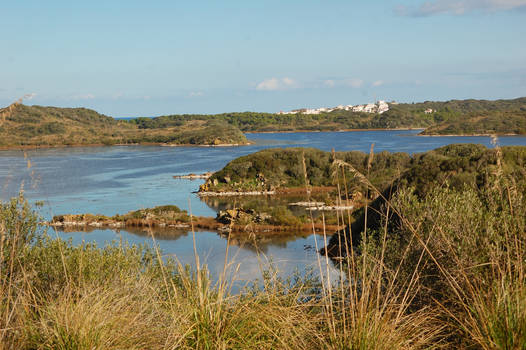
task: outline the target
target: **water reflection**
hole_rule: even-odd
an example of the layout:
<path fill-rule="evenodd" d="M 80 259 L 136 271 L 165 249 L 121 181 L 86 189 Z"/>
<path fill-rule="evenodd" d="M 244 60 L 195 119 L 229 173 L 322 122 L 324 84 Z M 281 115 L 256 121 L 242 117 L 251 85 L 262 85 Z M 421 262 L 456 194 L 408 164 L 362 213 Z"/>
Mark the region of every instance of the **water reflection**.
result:
<path fill-rule="evenodd" d="M 188 229 L 156 227 L 152 229 L 141 227 L 127 227 L 124 229 L 102 229 L 92 226 L 83 226 L 81 227 L 59 227 L 53 228 L 60 236 L 70 238 L 76 233 L 89 234 L 87 237 L 93 238 L 101 232 L 105 232 L 104 236 L 109 236 L 113 233 L 115 237 L 128 237 L 132 235 L 144 238 L 145 242 L 150 242 L 154 239 L 157 241 L 176 241 L 181 238 L 185 237 L 192 236 L 192 231 Z M 288 244 L 302 238 L 306 239 L 312 234 L 303 232 L 292 232 L 272 234 L 265 236 L 255 236 L 248 233 L 231 234 L 202 230 L 196 229 L 195 232 L 199 235 L 203 233 L 213 233 L 222 239 L 227 240 L 230 245 L 249 250 L 255 252 L 268 253 L 269 247 L 282 248 L 286 248 Z M 310 246 L 306 249 L 315 249 Z M 104 242 L 110 242 L 109 239 Z"/>
<path fill-rule="evenodd" d="M 232 274 L 239 264 L 240 269 L 233 275 L 241 284 L 262 278 L 262 272 L 272 265 L 276 267 L 281 276 L 288 276 L 298 271 L 304 273 L 309 270 L 318 273 L 318 255 L 314 247 L 323 245 L 323 237 L 310 235 L 302 236 L 286 236 L 274 237 L 267 241 L 228 241 L 218 233 L 207 231 L 196 231 L 195 236 L 196 247 L 201 263 L 206 264 L 214 280 L 218 278 L 223 271 L 226 257 L 227 266 Z M 78 232 L 55 231 L 50 233 L 66 240 L 71 240 L 73 244 L 77 245 L 83 242 L 97 242 L 101 244 L 122 241 L 131 244 L 153 244 L 151 235 L 143 231 L 131 232 L 127 229 L 118 231 L 94 229 Z M 195 267 L 195 258 L 193 249 L 194 235 L 190 232 L 172 232 L 176 235 L 167 237 L 160 233 L 154 232 L 155 239 L 161 248 L 164 256 L 175 257 L 178 261 Z M 332 278 L 338 278 L 338 272 L 331 267 L 330 272 Z M 228 256 L 226 256 L 227 249 L 229 243 Z"/>

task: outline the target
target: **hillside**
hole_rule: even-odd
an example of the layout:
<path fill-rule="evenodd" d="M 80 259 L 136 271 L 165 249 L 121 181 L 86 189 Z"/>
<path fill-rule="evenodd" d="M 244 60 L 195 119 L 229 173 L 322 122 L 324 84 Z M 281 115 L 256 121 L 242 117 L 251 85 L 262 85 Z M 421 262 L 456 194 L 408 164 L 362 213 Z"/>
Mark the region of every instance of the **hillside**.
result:
<path fill-rule="evenodd" d="M 405 186 L 416 186 L 419 193 L 426 194 L 435 182 L 442 183 L 446 181 L 452 185 L 460 187 L 465 185 L 478 186 L 484 181 L 480 168 L 487 172 L 492 171 L 496 164 L 495 151 L 482 145 L 466 144 L 456 144 L 411 156 L 406 153 L 392 153 L 385 151 L 374 155 L 369 167 L 369 155 L 358 151 L 332 153 L 310 148 L 268 149 L 235 159 L 229 163 L 221 170 L 212 175 L 201 187 L 201 191 L 217 192 L 236 191 L 265 191 L 270 189 L 277 190 L 286 188 L 305 187 L 303 164 L 304 158 L 309 186 L 333 186 L 335 182 L 334 174 L 335 158 L 348 169 L 349 165 L 362 174 L 366 174 L 370 182 L 382 192 L 396 180 Z M 501 148 L 503 159 L 503 168 L 505 172 L 526 176 L 526 147 L 512 146 Z M 347 174 L 347 187 L 350 195 L 363 190 L 363 184 L 359 177 Z"/>
<path fill-rule="evenodd" d="M 164 144 L 183 145 L 187 144 L 198 145 L 243 144 L 248 143 L 245 137 L 239 129 L 220 120 L 186 120 L 174 125 L 151 128 L 146 129 L 135 123 L 111 118 L 89 109 L 81 108 L 67 108 L 32 106 L 16 104 L 0 110 L 0 148 L 6 148 L 24 146 L 52 146 L 132 144 Z"/>
<path fill-rule="evenodd" d="M 328 113 L 321 113 L 316 115 L 296 114 L 289 114 L 285 115 L 266 113 L 250 112 L 228 113 L 212 115 L 171 115 L 154 118 L 139 118 L 129 122 L 136 123 L 144 128 L 154 128 L 162 126 L 172 126 L 190 120 L 218 120 L 223 121 L 238 128 L 244 132 L 323 131 L 332 131 L 356 129 L 381 129 L 404 128 L 424 128 L 434 123 L 433 119 L 416 114 L 406 113 L 405 114 L 389 112 L 378 114 L 338 110 Z"/>
<path fill-rule="evenodd" d="M 490 134 L 504 135 L 508 134 L 513 135 L 526 135 L 526 106 L 523 110 L 509 111 L 489 111 L 473 112 L 446 120 L 435 125 L 429 127 L 420 134 L 422 135 L 492 135 Z"/>
<path fill-rule="evenodd" d="M 328 113 L 312 114 L 279 114 L 250 112 L 228 113 L 209 115 L 193 115 L 189 114 L 161 116 L 156 118 L 139 118 L 129 121 L 145 129 L 160 128 L 176 126 L 189 121 L 202 120 L 216 120 L 225 122 L 245 132 L 315 131 L 329 131 L 359 129 L 383 129 L 428 128 L 426 135 L 435 133 L 434 125 L 455 124 L 446 130 L 449 134 L 495 133 L 502 134 L 514 133 L 522 129 L 524 112 L 526 108 L 526 98 L 519 99 L 490 101 L 486 100 L 454 100 L 443 102 L 428 101 L 420 103 L 390 104 L 387 112 L 381 114 L 336 110 Z M 491 123 L 479 123 L 477 119 L 473 119 L 473 115 L 484 115 L 490 117 Z M 456 121 L 466 124 L 463 128 L 455 126 Z M 471 123 L 475 124 L 471 132 L 469 127 Z M 515 120 L 510 123 L 509 118 Z M 432 109 L 431 113 L 425 112 Z"/>
<path fill-rule="evenodd" d="M 467 135 L 490 134 L 526 134 L 526 98 L 490 101 L 484 100 L 454 100 L 443 102 L 426 101 L 421 103 L 401 104 L 390 104 L 390 109 L 382 114 L 368 113 L 339 110 L 314 115 L 298 114 L 276 114 L 251 112 L 229 113 L 210 115 L 191 114 L 160 116 L 153 118 L 137 118 L 129 120 L 117 120 L 85 108 L 67 108 L 32 106 L 27 106 L 17 103 L 0 110 L 0 148 L 27 146 L 46 146 L 135 144 L 208 145 L 231 144 L 248 144 L 243 132 L 320 131 L 329 131 L 357 129 L 386 129 L 425 128 L 421 135 Z"/>

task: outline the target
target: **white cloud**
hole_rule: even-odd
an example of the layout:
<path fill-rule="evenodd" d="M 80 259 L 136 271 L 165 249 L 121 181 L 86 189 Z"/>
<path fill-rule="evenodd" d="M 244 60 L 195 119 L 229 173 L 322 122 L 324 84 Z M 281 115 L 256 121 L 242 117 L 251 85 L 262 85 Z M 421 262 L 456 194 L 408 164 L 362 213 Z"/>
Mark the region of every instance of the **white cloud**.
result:
<path fill-rule="evenodd" d="M 270 91 L 283 90 L 288 89 L 297 88 L 298 86 L 297 82 L 293 79 L 287 77 L 283 78 L 276 78 L 275 77 L 268 79 L 264 80 L 256 85 L 256 90 Z"/>
<path fill-rule="evenodd" d="M 320 83 L 315 84 L 315 87 L 335 88 L 342 87 L 361 88 L 364 84 L 364 80 L 357 78 L 331 78 L 325 80 Z"/>
<path fill-rule="evenodd" d="M 200 97 L 204 95 L 204 93 L 200 91 L 194 91 L 189 93 L 188 97 Z"/>
<path fill-rule="evenodd" d="M 29 93 L 31 94 L 27 94 L 23 96 L 23 99 L 28 101 L 34 98 L 37 94 L 35 93 Z"/>
<path fill-rule="evenodd" d="M 348 79 L 344 79 L 343 81 L 343 85 L 354 88 L 359 88 L 363 86 L 364 82 L 362 79 L 352 78 Z"/>
<path fill-rule="evenodd" d="M 373 88 L 374 87 L 378 87 L 384 85 L 385 82 L 382 80 L 378 80 L 372 83 Z"/>
<path fill-rule="evenodd" d="M 482 11 L 489 12 L 526 9 L 526 0 L 434 0 L 432 1 L 427 1 L 417 7 L 410 7 L 401 5 L 397 8 L 397 12 L 402 15 L 414 16 L 415 17 L 430 16 L 440 14 L 446 14 L 461 15 L 476 11 Z"/>

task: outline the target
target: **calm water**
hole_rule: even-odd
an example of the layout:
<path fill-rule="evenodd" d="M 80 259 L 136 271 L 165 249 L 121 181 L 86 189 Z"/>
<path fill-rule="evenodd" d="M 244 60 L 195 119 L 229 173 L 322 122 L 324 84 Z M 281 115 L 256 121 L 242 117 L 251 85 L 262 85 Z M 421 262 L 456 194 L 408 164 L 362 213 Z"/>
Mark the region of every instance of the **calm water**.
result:
<path fill-rule="evenodd" d="M 371 144 L 375 142 L 375 151 L 399 151 L 411 153 L 422 152 L 452 143 L 479 143 L 491 147 L 489 137 L 417 137 L 418 130 L 406 131 L 385 131 L 247 134 L 248 138 L 254 141 L 254 145 L 239 147 L 220 147 L 216 148 L 190 147 L 124 146 L 37 150 L 26 152 L 27 160 L 22 151 L 0 151 L 0 199 L 4 201 L 16 195 L 22 187 L 26 196 L 31 202 L 42 201 L 46 204 L 40 210 L 42 216 L 47 219 L 54 215 L 69 213 L 96 213 L 108 215 L 165 204 L 174 204 L 184 209 L 191 210 L 194 215 L 215 216 L 215 209 L 198 199 L 194 192 L 203 181 L 172 179 L 173 175 L 219 170 L 232 159 L 266 148 L 275 147 L 313 147 L 328 151 L 333 148 L 338 151 L 357 150 L 368 152 Z M 285 273 L 317 263 L 314 238 L 291 238 L 262 243 L 257 248 L 252 246 L 232 247 L 229 257 L 241 264 L 239 279 L 252 279 L 259 276 L 260 267 L 269 257 Z M 226 240 L 214 232 L 197 232 L 196 237 L 198 251 L 202 260 L 206 260 L 215 275 L 223 269 Z M 101 245 L 119 239 L 134 243 L 151 242 L 150 238 L 139 234 L 122 231 L 96 230 L 89 233 L 55 233 L 61 237 L 71 238 L 73 242 L 94 241 Z M 191 234 L 182 234 L 173 239 L 158 239 L 164 254 L 175 254 L 182 263 L 193 263 L 193 240 Z M 500 145 L 526 145 L 526 137 L 500 137 Z"/>

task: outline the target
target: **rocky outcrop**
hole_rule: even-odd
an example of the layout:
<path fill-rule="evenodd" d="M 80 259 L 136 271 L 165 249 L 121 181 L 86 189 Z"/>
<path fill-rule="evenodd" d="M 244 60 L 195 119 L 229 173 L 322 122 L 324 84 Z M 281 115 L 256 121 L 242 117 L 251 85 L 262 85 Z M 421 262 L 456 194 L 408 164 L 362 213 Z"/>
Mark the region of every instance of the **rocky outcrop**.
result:
<path fill-rule="evenodd" d="M 174 175 L 173 178 L 176 179 L 188 179 L 192 180 L 197 179 L 207 179 L 214 174 L 212 173 L 214 172 L 205 172 L 207 173 L 200 174 L 196 174 L 192 173 L 185 175 Z"/>
<path fill-rule="evenodd" d="M 259 224 L 268 222 L 268 220 L 272 217 L 268 214 L 264 213 L 258 213 L 251 209 L 231 209 L 227 210 L 222 210 L 217 214 L 216 221 L 225 224 L 239 223 L 242 224 L 255 223 Z"/>
<path fill-rule="evenodd" d="M 266 195 L 273 195 L 277 193 L 274 191 L 236 191 L 220 192 L 216 192 L 200 191 L 196 193 L 201 197 L 218 196 L 245 196 Z"/>

